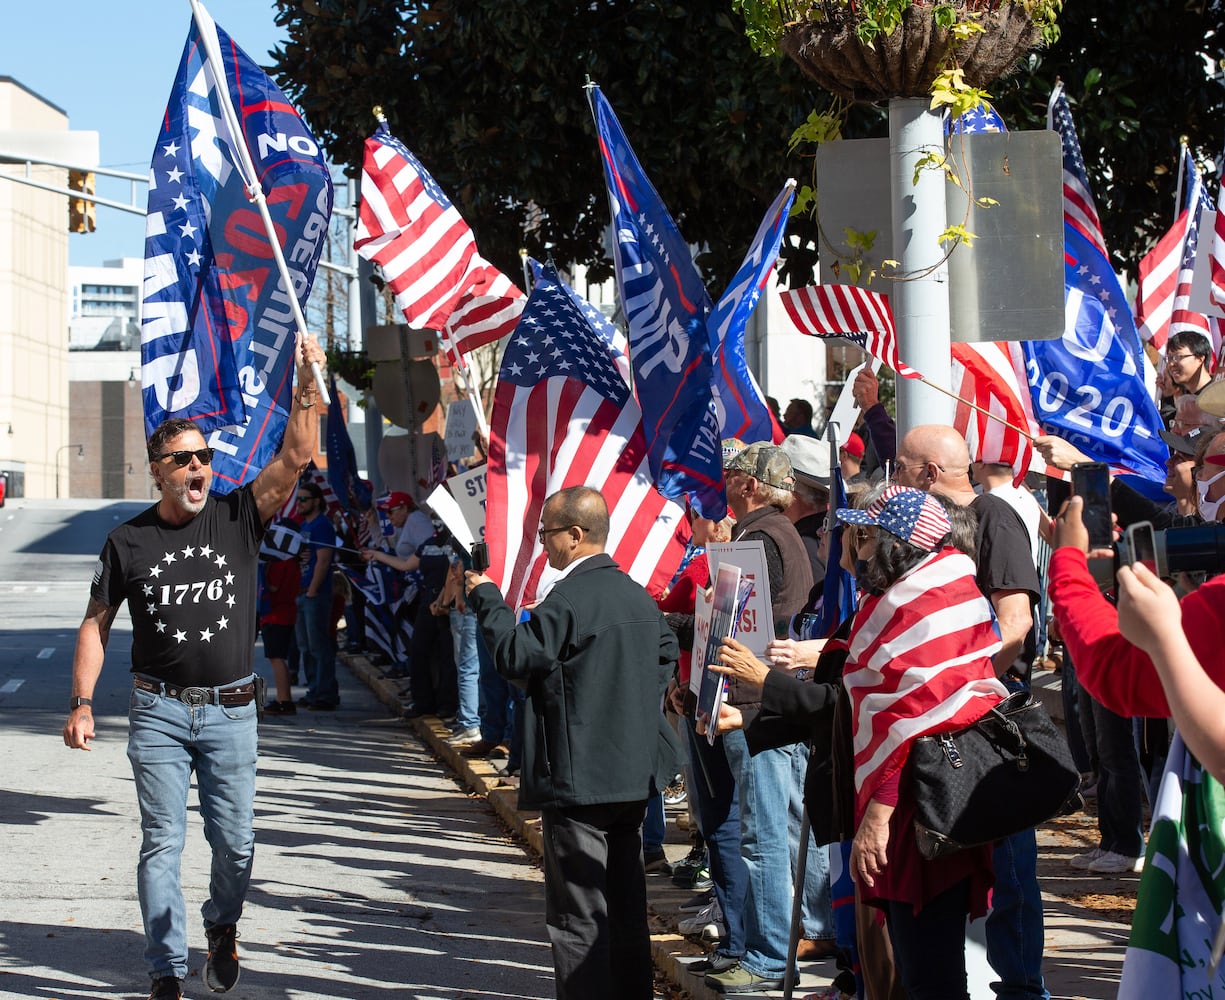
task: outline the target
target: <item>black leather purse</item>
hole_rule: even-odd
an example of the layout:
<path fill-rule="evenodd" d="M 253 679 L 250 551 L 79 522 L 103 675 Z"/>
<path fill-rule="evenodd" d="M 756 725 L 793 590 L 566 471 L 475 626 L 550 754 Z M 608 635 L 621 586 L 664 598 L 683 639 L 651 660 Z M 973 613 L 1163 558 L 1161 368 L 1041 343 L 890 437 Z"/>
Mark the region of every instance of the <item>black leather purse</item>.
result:
<path fill-rule="evenodd" d="M 1040 824 L 1054 816 L 1080 808 L 1079 777 L 1065 738 L 1040 704 L 1024 691 L 1012 694 L 972 725 L 957 731 L 917 738 L 911 749 L 908 766 L 916 808 L 914 824 L 918 848 L 924 859 L 935 859 L 966 848 L 1002 839 Z"/>

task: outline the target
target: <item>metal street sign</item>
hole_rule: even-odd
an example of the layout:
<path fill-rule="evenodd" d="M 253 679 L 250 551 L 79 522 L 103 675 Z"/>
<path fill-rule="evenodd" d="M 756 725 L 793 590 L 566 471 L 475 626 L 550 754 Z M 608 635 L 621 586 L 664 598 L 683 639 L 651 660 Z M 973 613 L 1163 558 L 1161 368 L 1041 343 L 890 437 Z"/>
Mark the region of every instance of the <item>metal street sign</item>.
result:
<path fill-rule="evenodd" d="M 950 141 L 952 163 L 974 199 L 988 197 L 999 203 L 987 208 L 969 202 L 965 189 L 950 182 L 945 185 L 948 224 L 961 224 L 975 236 L 972 246 L 958 245 L 949 258 L 951 340 L 960 342 L 1054 339 L 1064 333 L 1064 282 L 1061 157 L 1058 135 L 1047 130 L 953 136 Z M 825 142 L 817 151 L 818 218 L 821 227 L 820 276 L 821 283 L 850 282 L 845 263 L 856 256 L 847 233 L 876 233 L 871 248 L 862 254 L 864 272 L 881 269 L 881 262 L 903 256 L 892 240 L 889 139 Z M 887 293 L 894 282 L 877 276 L 870 287 Z"/>

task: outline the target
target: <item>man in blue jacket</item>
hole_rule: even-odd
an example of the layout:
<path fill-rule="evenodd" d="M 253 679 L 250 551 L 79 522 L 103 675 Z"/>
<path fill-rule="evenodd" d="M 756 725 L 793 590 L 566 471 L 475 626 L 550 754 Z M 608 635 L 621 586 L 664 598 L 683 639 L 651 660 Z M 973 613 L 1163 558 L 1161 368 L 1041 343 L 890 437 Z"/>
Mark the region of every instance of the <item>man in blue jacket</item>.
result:
<path fill-rule="evenodd" d="M 522 624 L 487 575 L 467 573 L 468 597 L 500 675 L 528 691 L 519 807 L 541 810 L 548 934 L 552 945 L 558 1000 L 650 999 L 653 980 L 640 830 L 654 773 L 662 692 L 675 667 L 679 645 L 651 597 L 604 553 L 609 529 L 608 509 L 599 491 L 573 486 L 550 496 L 544 505 L 538 535 L 552 567 L 563 573 Z"/>

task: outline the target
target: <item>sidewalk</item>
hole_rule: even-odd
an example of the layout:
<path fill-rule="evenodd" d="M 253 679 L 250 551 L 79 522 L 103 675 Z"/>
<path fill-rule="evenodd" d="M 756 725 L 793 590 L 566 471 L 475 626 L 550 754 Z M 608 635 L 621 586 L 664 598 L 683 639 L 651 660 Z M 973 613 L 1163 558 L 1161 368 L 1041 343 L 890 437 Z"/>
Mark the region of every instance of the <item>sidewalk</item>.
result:
<path fill-rule="evenodd" d="M 1117 992 L 1138 876 L 1091 875 L 1071 867 L 1066 859 L 1097 844 L 1094 817 L 1080 814 L 1054 822 L 1039 830 L 1039 877 L 1043 887 L 1046 934 L 1044 970 L 1047 988 L 1055 1000 L 1111 1000 Z M 436 756 L 476 793 L 484 797 L 509 829 L 527 843 L 538 856 L 541 852 L 539 814 L 517 810 L 518 780 L 502 777 L 486 759 L 468 759 L 445 742 L 451 732 L 436 718 L 411 719 L 411 727 Z M 687 974 L 684 966 L 704 955 L 704 948 L 677 933 L 678 908 L 693 892 L 677 888 L 666 876 L 648 875 L 648 889 L 655 968 L 681 991 L 697 1000 L 721 1000 L 723 995 L 706 987 L 700 976 Z M 363 655 L 340 654 L 351 670 L 398 717 L 408 704 L 407 681 L 389 679 Z M 794 997 L 800 998 L 831 983 L 834 962 L 802 963 Z M 1058 674 L 1036 674 L 1033 688 L 1054 719 L 1062 720 Z M 673 862 L 687 854 L 690 845 L 670 822 L 665 850 Z M 993 996 L 984 986 L 971 991 L 976 1000 Z M 782 992 L 758 995 L 780 997 Z"/>

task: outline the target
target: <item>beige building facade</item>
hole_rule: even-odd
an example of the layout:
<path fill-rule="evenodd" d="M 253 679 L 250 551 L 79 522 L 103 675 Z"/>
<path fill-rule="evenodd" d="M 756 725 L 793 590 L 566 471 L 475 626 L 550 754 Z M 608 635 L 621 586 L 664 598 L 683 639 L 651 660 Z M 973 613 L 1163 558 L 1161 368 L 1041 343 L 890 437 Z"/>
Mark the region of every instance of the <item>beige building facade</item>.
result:
<path fill-rule="evenodd" d="M 68 495 L 70 440 L 68 358 L 68 259 L 67 198 L 61 195 L 0 179 L 0 471 L 8 474 L 10 495 L 54 498 L 58 482 L 61 495 Z M 13 79 L 0 76 L 0 130 L 69 130 L 68 114 Z M 60 187 L 66 186 L 66 169 L 35 166 L 32 177 Z M 0 171 L 24 175 L 25 165 L 0 164 Z"/>

